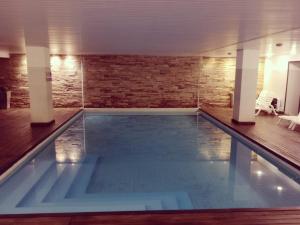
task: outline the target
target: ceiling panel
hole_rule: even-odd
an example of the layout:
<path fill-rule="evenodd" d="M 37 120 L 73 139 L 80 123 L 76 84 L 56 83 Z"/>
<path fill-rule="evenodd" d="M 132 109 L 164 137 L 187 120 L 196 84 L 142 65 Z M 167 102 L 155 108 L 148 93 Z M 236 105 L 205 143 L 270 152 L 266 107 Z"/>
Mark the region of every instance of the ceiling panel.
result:
<path fill-rule="evenodd" d="M 47 32 L 50 49 L 52 53 L 83 54 L 131 54 L 166 55 L 214 55 L 218 56 L 227 55 L 228 51 L 234 51 L 243 43 L 250 40 L 258 41 L 262 54 L 266 52 L 272 39 L 273 44 L 279 41 L 284 43 L 285 48 L 275 48 L 274 52 L 288 51 L 287 49 L 295 43 L 300 46 L 300 32 L 294 29 L 300 28 L 300 0 L 187 0 L 63 0 L 0 0 L 0 46 L 9 47 L 11 52 L 24 52 L 26 30 L 28 30 L 28 17 L 35 13 L 34 18 L 41 18 L 30 21 L 30 25 L 38 32 Z"/>

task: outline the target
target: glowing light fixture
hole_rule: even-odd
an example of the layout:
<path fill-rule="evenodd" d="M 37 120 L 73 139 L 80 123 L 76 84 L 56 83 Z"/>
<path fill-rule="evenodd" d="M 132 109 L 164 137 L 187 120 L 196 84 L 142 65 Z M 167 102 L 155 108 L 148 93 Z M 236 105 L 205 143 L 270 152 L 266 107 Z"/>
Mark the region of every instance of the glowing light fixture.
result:
<path fill-rule="evenodd" d="M 61 60 L 59 56 L 52 56 L 50 61 L 51 67 L 53 67 L 55 69 L 59 69 L 59 68 L 61 65 Z"/>
<path fill-rule="evenodd" d="M 273 53 L 272 44 L 269 44 L 268 49 L 266 53 L 266 57 L 268 57 L 269 58 L 273 56 Z"/>
<path fill-rule="evenodd" d="M 75 68 L 74 58 L 71 56 L 67 56 L 65 60 L 64 61 L 64 65 L 66 68 L 67 69 L 71 70 Z"/>
<path fill-rule="evenodd" d="M 256 171 L 257 176 L 259 177 L 263 175 L 263 172 L 261 170 L 257 170 L 259 171 Z"/>
<path fill-rule="evenodd" d="M 293 44 L 290 51 L 290 55 L 296 55 L 297 53 L 297 45 L 298 44 L 294 43 Z"/>
<path fill-rule="evenodd" d="M 56 154 L 56 158 L 57 162 L 63 163 L 64 161 L 65 163 L 66 158 L 67 157 L 63 154 Z"/>
<path fill-rule="evenodd" d="M 283 189 L 283 187 L 282 186 L 278 186 L 276 187 L 277 191 L 282 191 Z"/>

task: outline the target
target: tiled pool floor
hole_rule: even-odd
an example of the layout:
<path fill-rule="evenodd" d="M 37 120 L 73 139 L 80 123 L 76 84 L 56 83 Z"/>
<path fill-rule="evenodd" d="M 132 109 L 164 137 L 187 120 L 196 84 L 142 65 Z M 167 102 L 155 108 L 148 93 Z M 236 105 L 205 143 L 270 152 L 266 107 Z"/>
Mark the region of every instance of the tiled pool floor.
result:
<path fill-rule="evenodd" d="M 299 185 L 296 181 L 299 177 L 289 174 L 290 178 L 254 151 L 238 140 L 229 135 L 202 117 L 192 116 L 102 116 L 90 115 L 80 119 L 54 141 L 48 147 L 4 184 L 1 188 L 0 195 L 1 200 L 0 209 L 2 213 L 63 212 L 164 210 L 234 208 L 252 208 L 287 207 L 299 205 Z"/>

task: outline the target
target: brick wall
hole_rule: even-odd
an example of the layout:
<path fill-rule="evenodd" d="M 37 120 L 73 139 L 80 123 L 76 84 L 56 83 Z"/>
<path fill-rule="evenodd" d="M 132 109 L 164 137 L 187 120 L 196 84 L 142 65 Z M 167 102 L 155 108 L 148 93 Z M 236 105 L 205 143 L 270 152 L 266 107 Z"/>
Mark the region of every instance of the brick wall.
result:
<path fill-rule="evenodd" d="M 72 57 L 58 56 L 58 60 L 57 65 L 51 67 L 53 82 L 52 80 L 53 101 L 55 107 L 82 107 L 82 87 L 80 61 L 80 57 Z M 22 55 L 12 54 L 9 59 L 0 58 L 0 86 L 8 89 L 12 91 L 11 102 L 11 108 L 24 108 L 29 107 L 29 96 L 28 83 L 26 59 L 26 55 Z"/>
<path fill-rule="evenodd" d="M 29 107 L 29 96 L 28 85 L 27 68 L 26 59 L 24 55 L 13 55 L 8 59 L 0 58 L 0 86 L 8 89 L 12 91 L 11 100 L 11 107 L 16 108 L 22 108 Z"/>
<path fill-rule="evenodd" d="M 51 56 L 51 70 L 53 79 L 52 83 L 53 101 L 55 107 L 82 107 L 82 83 L 81 60 L 81 56 Z"/>
<path fill-rule="evenodd" d="M 84 82 L 83 81 L 85 107 L 197 107 L 197 84 L 199 80 L 199 90 L 200 104 L 206 104 L 222 106 L 229 106 L 229 93 L 234 89 L 235 62 L 235 58 L 179 57 L 133 56 L 120 56 L 77 56 L 71 57 L 61 56 L 51 57 L 52 65 L 51 69 L 53 76 L 53 98 L 55 107 L 80 107 L 82 99 L 81 60 L 83 64 Z M 26 61 L 25 55 L 12 55 L 10 59 L 0 59 L 0 85 L 12 90 L 12 107 L 29 107 L 29 100 Z M 258 86 L 257 92 L 259 93 L 263 86 L 263 80 L 264 60 L 260 60 Z"/>
<path fill-rule="evenodd" d="M 226 107 L 230 105 L 230 94 L 234 89 L 236 62 L 236 58 L 215 58 L 203 57 L 202 63 L 201 74 L 199 82 L 199 95 L 200 103 L 206 105 L 212 105 Z M 258 95 L 263 88 L 264 72 L 264 59 L 260 59 L 259 64 L 257 94 Z"/>
<path fill-rule="evenodd" d="M 123 108 L 130 107 L 197 107 L 197 82 L 200 69 L 200 57 L 166 57 L 144 56 L 83 56 L 84 74 L 84 91 L 85 107 L 110 107 L 114 108 L 119 107 Z"/>

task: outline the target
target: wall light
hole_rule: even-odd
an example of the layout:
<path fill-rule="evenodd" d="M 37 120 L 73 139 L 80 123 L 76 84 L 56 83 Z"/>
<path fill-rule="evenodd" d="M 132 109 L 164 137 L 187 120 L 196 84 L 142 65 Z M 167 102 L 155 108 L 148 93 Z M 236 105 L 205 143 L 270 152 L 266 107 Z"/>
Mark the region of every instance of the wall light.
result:
<path fill-rule="evenodd" d="M 281 192 L 283 189 L 283 187 L 282 186 L 278 186 L 276 187 L 277 191 Z"/>
<path fill-rule="evenodd" d="M 52 67 L 57 70 L 58 69 L 60 68 L 61 64 L 61 60 L 59 56 L 52 56 L 50 60 L 51 67 Z"/>
<path fill-rule="evenodd" d="M 64 65 L 66 69 L 71 70 L 75 69 L 74 57 L 70 56 L 67 56 L 64 61 Z"/>
<path fill-rule="evenodd" d="M 273 56 L 273 53 L 272 44 L 269 44 L 268 49 L 266 53 L 266 57 L 268 57 L 269 58 Z"/>
<path fill-rule="evenodd" d="M 290 51 L 290 55 L 296 55 L 297 53 L 297 45 L 298 44 L 294 43 L 293 44 Z"/>
<path fill-rule="evenodd" d="M 263 172 L 261 170 L 257 170 L 259 171 L 256 171 L 257 176 L 259 177 L 263 175 Z"/>
<path fill-rule="evenodd" d="M 60 163 L 64 163 L 66 161 L 66 157 L 63 153 L 59 154 L 57 152 L 56 157 L 56 161 Z"/>

